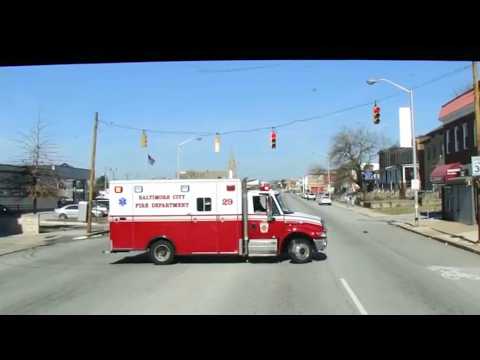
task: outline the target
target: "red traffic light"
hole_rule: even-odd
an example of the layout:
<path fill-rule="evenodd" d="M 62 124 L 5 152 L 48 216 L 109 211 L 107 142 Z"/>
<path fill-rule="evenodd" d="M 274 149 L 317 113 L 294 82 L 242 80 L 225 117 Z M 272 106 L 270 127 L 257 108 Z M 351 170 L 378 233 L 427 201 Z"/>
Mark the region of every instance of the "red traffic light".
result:
<path fill-rule="evenodd" d="M 276 147 L 276 140 L 277 136 L 275 131 L 273 130 L 272 129 L 271 136 L 271 145 L 272 149 L 275 149 Z"/>
<path fill-rule="evenodd" d="M 374 124 L 379 124 L 380 120 L 380 108 L 375 102 L 373 109 L 373 120 Z"/>

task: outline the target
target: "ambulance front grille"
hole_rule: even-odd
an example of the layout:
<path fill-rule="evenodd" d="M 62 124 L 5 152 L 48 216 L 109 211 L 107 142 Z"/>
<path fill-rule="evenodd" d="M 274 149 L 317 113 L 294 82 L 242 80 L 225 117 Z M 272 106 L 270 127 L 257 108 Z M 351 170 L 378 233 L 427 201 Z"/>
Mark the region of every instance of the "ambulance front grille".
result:
<path fill-rule="evenodd" d="M 249 256 L 277 256 L 277 239 L 256 239 L 254 240 L 249 240 L 248 245 L 248 252 Z"/>

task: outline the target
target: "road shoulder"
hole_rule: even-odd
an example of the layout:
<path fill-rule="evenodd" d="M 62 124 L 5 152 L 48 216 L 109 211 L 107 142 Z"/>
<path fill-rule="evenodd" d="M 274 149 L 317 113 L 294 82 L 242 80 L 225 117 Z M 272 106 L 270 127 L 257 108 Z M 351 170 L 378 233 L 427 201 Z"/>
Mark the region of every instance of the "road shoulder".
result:
<path fill-rule="evenodd" d="M 334 201 L 334 205 L 371 218 L 375 218 L 384 220 L 389 224 L 423 236 L 443 243 L 446 245 L 451 245 L 480 255 L 480 244 L 473 242 L 469 239 L 460 235 L 437 230 L 427 226 L 415 226 L 409 221 L 401 218 L 405 216 L 392 216 L 379 214 L 369 209 L 355 206 L 349 206 L 342 204 L 337 201 Z"/>
<path fill-rule="evenodd" d="M 73 230 L 69 230 L 46 233 L 42 233 L 38 235 L 13 235 L 2 237 L 0 237 L 0 256 L 6 255 L 18 252 L 45 246 L 48 246 L 63 241 L 67 238 L 73 240 L 83 240 L 101 236 L 108 231 L 97 231 L 90 234 L 86 235 L 84 229 L 75 229 Z"/>

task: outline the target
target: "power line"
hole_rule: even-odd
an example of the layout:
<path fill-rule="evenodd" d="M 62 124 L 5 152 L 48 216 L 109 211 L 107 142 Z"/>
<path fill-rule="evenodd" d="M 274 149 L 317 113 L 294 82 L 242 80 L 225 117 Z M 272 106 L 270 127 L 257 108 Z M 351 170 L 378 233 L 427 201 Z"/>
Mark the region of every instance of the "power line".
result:
<path fill-rule="evenodd" d="M 224 73 L 233 72 L 248 71 L 262 69 L 276 67 L 281 66 L 281 64 L 273 64 L 271 65 L 265 65 L 246 67 L 235 68 L 223 69 L 216 69 L 218 70 L 210 69 L 201 69 L 197 70 L 198 72 L 205 73 Z"/>
<path fill-rule="evenodd" d="M 204 136 L 215 135 L 215 133 L 205 132 L 184 131 L 164 130 L 153 129 L 145 128 L 139 128 L 131 126 L 116 123 L 111 121 L 107 121 L 99 120 L 99 122 L 106 126 L 119 128 L 136 131 L 146 131 L 150 133 L 176 134 L 181 135 L 195 135 Z"/>
<path fill-rule="evenodd" d="M 118 124 L 110 121 L 110 122 L 99 120 L 103 125 L 137 131 L 146 131 L 152 133 L 156 133 L 184 135 L 194 135 L 206 137 L 209 136 L 213 136 L 217 134 L 222 135 L 227 135 L 239 133 L 249 133 L 286 127 L 299 123 L 322 119 L 357 109 L 373 105 L 376 100 L 377 104 L 395 97 L 400 96 L 400 93 L 395 93 L 390 95 L 377 99 L 351 106 L 336 110 L 323 114 L 300 119 L 297 119 L 274 125 L 260 127 L 247 129 L 242 129 L 219 132 L 207 132 L 185 131 L 163 130 L 133 127 L 131 126 Z M 411 88 L 414 89 L 418 89 L 452 76 L 463 71 L 470 68 L 470 66 L 463 66 L 429 80 Z"/>
<path fill-rule="evenodd" d="M 413 87 L 413 89 L 417 89 L 431 84 L 438 81 L 456 74 L 466 70 L 470 68 L 470 65 L 468 65 L 463 67 L 455 69 L 447 73 L 441 75 L 435 78 L 429 80 L 425 82 Z"/>

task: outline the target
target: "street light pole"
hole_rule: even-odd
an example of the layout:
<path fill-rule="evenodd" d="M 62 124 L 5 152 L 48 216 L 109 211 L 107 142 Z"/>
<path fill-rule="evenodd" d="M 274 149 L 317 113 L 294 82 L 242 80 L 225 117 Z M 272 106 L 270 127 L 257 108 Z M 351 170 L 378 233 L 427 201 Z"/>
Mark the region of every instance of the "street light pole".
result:
<path fill-rule="evenodd" d="M 413 173 L 414 181 L 415 179 L 414 197 L 415 217 L 414 222 L 415 226 L 418 226 L 419 215 L 418 196 L 418 191 L 417 186 L 419 185 L 417 167 L 417 155 L 415 133 L 415 125 L 414 112 L 413 89 L 409 89 L 402 86 L 392 81 L 387 79 L 382 78 L 380 79 L 373 79 L 367 80 L 367 84 L 372 85 L 376 83 L 381 81 L 386 82 L 399 89 L 409 94 L 411 125 L 412 149 Z"/>
<path fill-rule="evenodd" d="M 182 146 L 194 140 L 200 141 L 203 139 L 200 137 L 193 137 L 182 142 L 177 145 L 177 165 L 176 178 L 179 179 L 180 171 L 180 151 Z"/>
<path fill-rule="evenodd" d="M 418 226 L 419 216 L 418 195 L 418 191 L 417 187 L 419 184 L 418 180 L 417 163 L 417 153 L 416 146 L 415 129 L 415 125 L 413 105 L 413 90 L 410 90 L 410 112 L 411 118 L 412 146 L 413 152 L 412 156 L 413 164 L 413 170 L 414 174 L 413 174 L 416 184 L 415 183 L 414 194 L 415 218 L 415 226 Z"/>

